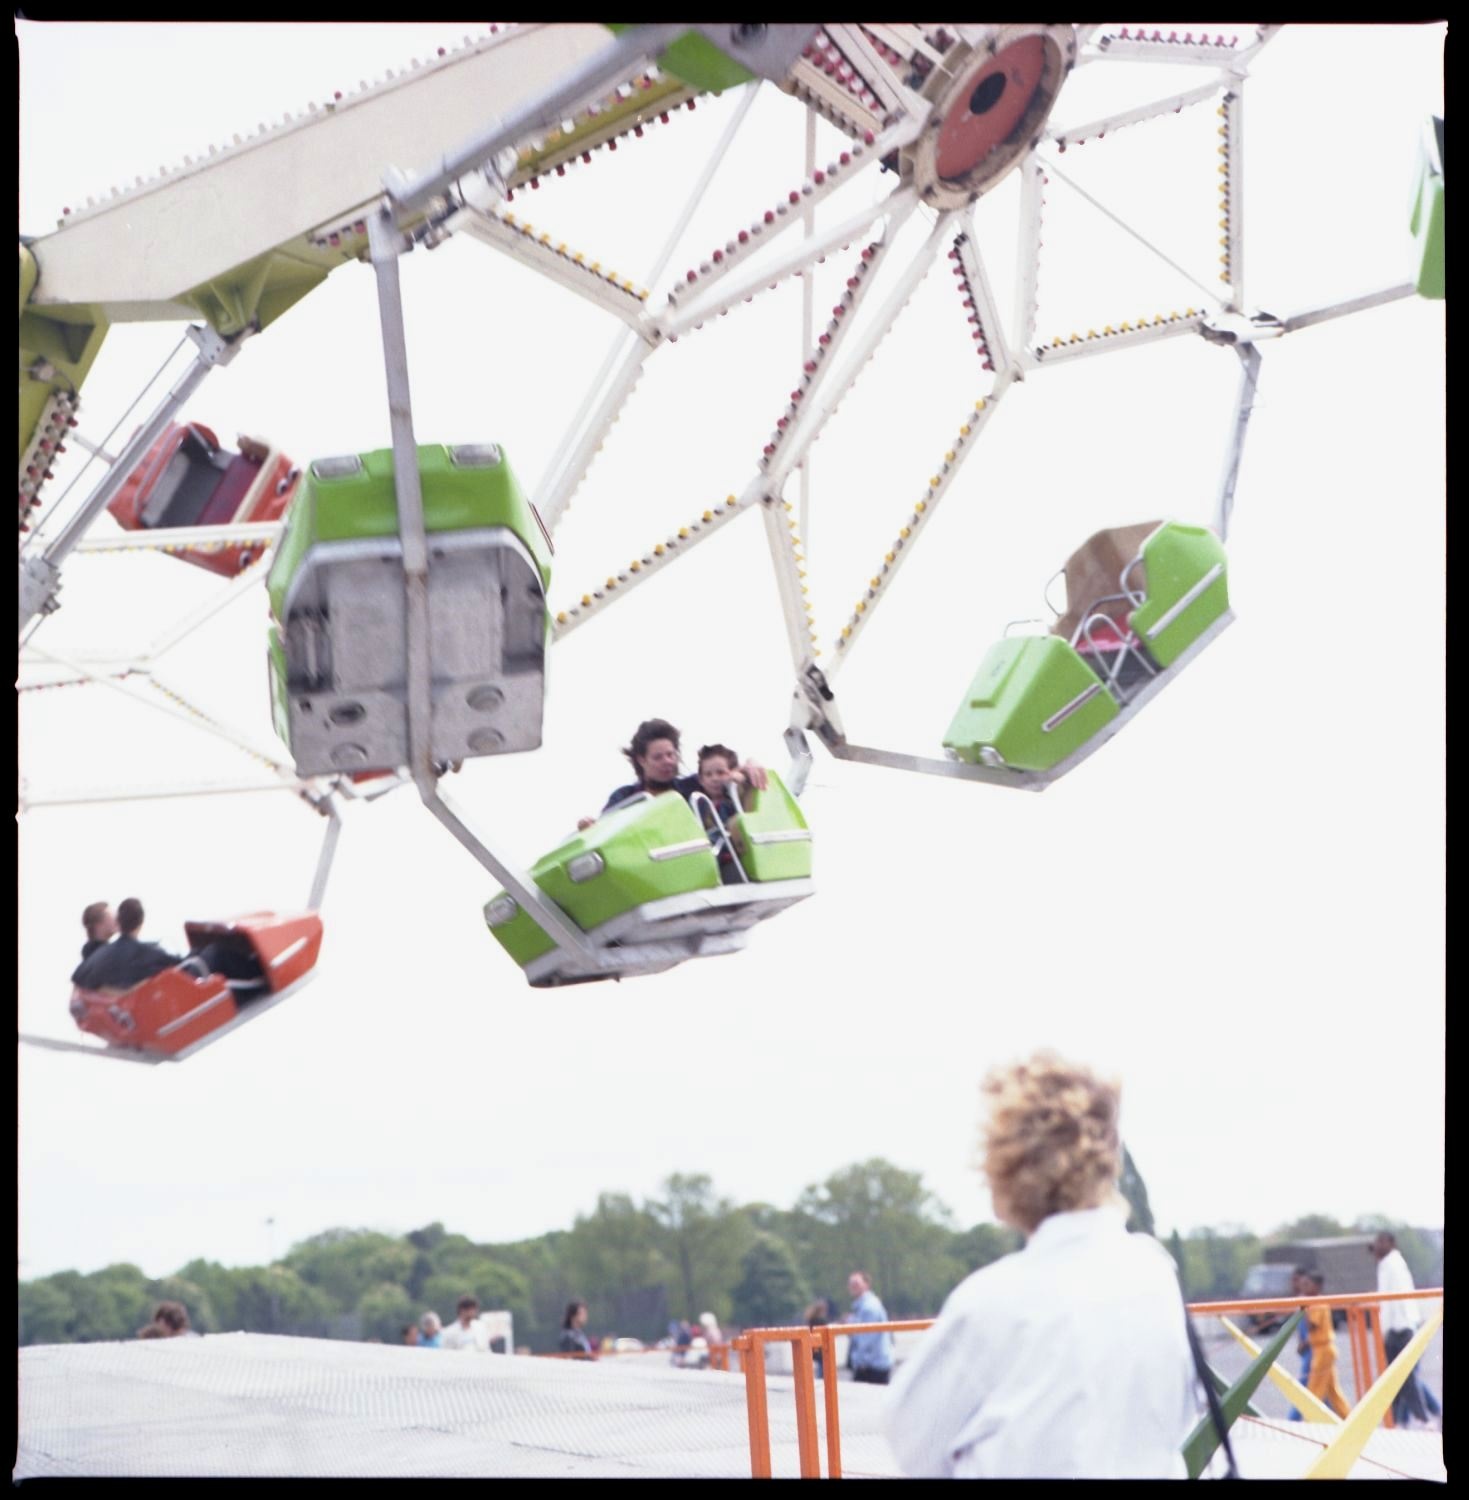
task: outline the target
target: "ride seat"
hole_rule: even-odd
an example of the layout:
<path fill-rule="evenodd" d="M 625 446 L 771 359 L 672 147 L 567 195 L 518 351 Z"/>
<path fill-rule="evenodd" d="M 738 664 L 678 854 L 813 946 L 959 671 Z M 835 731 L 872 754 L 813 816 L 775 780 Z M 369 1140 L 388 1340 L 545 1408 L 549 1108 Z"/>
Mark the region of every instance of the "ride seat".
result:
<path fill-rule="evenodd" d="M 1152 658 L 1166 669 L 1229 608 L 1225 548 L 1210 528 L 1170 522 L 1158 527 L 1142 547 L 1140 567 L 1129 571 L 1142 573 L 1146 580 L 1144 601 L 1131 614 L 1131 627 Z M 1124 589 L 1132 585 L 1132 577 L 1124 573 Z"/>
<path fill-rule="evenodd" d="M 1067 607 L 1051 628 L 1051 634 L 1071 641 L 1086 617 L 1099 607 L 1125 630 L 1128 601 L 1119 591 L 1124 570 L 1135 562 L 1144 543 L 1163 523 L 1154 521 L 1097 531 L 1067 559 L 1062 571 L 1065 579 Z M 1134 581 L 1136 588 L 1145 587 L 1145 575 L 1136 575 Z"/>
<path fill-rule="evenodd" d="M 252 488 L 261 475 L 262 464 L 244 455 L 237 455 L 232 457 L 221 481 L 201 511 L 195 524 L 202 526 L 230 524 L 234 520 Z"/>
<path fill-rule="evenodd" d="M 408 764 L 406 598 L 390 449 L 358 460 L 358 472 L 323 479 L 314 467 L 294 507 L 269 580 L 275 625 L 270 652 L 277 725 L 303 776 L 399 767 Z M 428 590 L 432 704 L 431 755 L 438 762 L 537 748 L 541 740 L 546 615 L 544 581 L 549 565 L 536 557 L 533 515 L 505 461 L 456 469 L 458 449 L 420 448 L 419 453 L 429 557 Z"/>
<path fill-rule="evenodd" d="M 230 464 L 230 456 L 206 442 L 194 424 L 185 427 L 177 450 L 169 460 L 141 512 L 140 519 L 145 528 L 176 528 L 196 525 Z"/>

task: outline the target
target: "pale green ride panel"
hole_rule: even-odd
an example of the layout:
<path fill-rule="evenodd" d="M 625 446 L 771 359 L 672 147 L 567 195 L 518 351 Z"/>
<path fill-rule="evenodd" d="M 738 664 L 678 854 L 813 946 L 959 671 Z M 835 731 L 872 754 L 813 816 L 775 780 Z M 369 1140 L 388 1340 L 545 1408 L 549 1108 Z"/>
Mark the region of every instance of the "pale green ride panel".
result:
<path fill-rule="evenodd" d="M 1099 678 L 1067 641 L 1050 635 L 1009 637 L 990 648 L 942 743 L 960 760 L 972 764 L 1003 764 L 1017 770 L 1046 771 L 1059 764 L 1117 716 L 1118 707 Z"/>
<path fill-rule="evenodd" d="M 585 932 L 650 901 L 720 886 L 718 863 L 705 831 L 683 796 L 671 792 L 614 809 L 538 861 L 530 872 L 532 881 Z M 485 906 L 486 919 L 495 938 L 522 967 L 554 948 L 553 940 L 502 890 Z M 579 856 L 599 855 L 604 868 L 579 881 L 572 879 L 569 867 Z"/>
<path fill-rule="evenodd" d="M 1171 522 L 1160 527 L 1144 545 L 1142 553 L 1146 583 L 1146 601 L 1131 615 L 1131 628 L 1158 665 L 1167 668 L 1229 608 L 1225 549 L 1210 528 Z"/>

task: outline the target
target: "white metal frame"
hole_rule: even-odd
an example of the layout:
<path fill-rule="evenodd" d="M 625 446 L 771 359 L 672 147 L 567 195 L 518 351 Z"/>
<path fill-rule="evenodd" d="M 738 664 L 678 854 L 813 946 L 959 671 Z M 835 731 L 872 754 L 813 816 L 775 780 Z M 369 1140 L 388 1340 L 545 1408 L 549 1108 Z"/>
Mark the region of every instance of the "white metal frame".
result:
<path fill-rule="evenodd" d="M 940 214 L 922 245 L 888 276 L 883 297 L 868 309 L 903 223 L 920 207 L 916 189 L 902 184 L 884 198 L 819 228 L 816 212 L 859 174 L 917 137 L 931 109 L 878 56 L 889 42 L 924 49 L 912 26 L 834 27 L 828 40 L 847 56 L 861 56 L 890 118 L 881 131 L 868 131 L 823 170 L 816 167 L 809 121 L 806 179 L 752 225 L 738 232 L 674 286 L 660 312 L 647 311 L 647 294 L 508 212 L 497 154 L 642 69 L 679 27 L 661 24 L 625 34 L 487 131 L 413 178 L 389 170 L 379 206 L 365 214 L 380 308 L 408 607 L 410 774 L 427 806 L 555 939 L 562 959 L 600 973 L 620 965 L 567 920 L 510 861 L 487 845 L 441 795 L 429 753 L 428 559 L 417 470 L 397 259 L 421 239 L 434 244 L 458 228 L 588 300 L 625 323 L 537 494 L 544 523 L 554 530 L 653 353 L 793 275 L 808 273 L 826 256 L 879 226 L 836 318 L 813 340 L 809 275 L 803 309 L 806 379 L 744 487 L 554 616 L 553 637 L 559 639 L 748 510 L 762 512 L 796 679 L 790 734 L 793 784 L 800 785 L 810 760 L 803 731 L 813 728 L 837 756 L 996 784 L 1042 786 L 1098 747 L 1174 674 L 1169 671 L 1137 692 L 1106 732 L 1044 778 L 909 756 L 848 743 L 830 684 L 1011 386 L 1052 364 L 1190 332 L 1235 347 L 1244 368 L 1214 520 L 1222 536 L 1227 527 L 1260 360 L 1256 342 L 1408 292 L 1401 286 L 1280 321 L 1244 315 L 1242 98 L 1249 64 L 1278 28 L 1261 26 L 1244 44 L 1080 27 L 1078 62 L 1185 62 L 1214 70 L 1208 83 L 1080 126 L 1045 131 L 1020 162 L 1019 271 L 1008 332 L 973 237 L 971 209 Z M 824 674 L 806 591 L 802 532 L 809 523 L 810 450 L 944 248 L 952 242 L 995 375 L 989 395 L 968 418 L 838 638 L 835 660 Z M 1198 283 L 1204 307 L 1037 343 L 1037 268 L 1047 176 L 1077 191 L 1177 271 L 1194 277 L 1067 177 L 1056 161 L 1068 144 L 1203 103 L 1221 95 L 1222 206 L 1227 224 L 1219 292 Z M 202 528 L 83 541 L 83 535 L 138 459 L 211 368 L 232 358 L 239 343 L 192 329 L 199 354 L 57 538 L 24 560 L 21 575 L 21 625 L 54 606 L 61 560 L 72 550 L 106 552 L 275 540 L 276 525 Z M 648 280 L 660 278 L 752 105 L 751 87 L 698 176 Z M 263 576 L 258 566 L 122 666 L 151 675 L 155 660 Z M 102 670 L 118 662 L 101 656 L 66 659 L 35 647 L 33 659 L 147 702 L 147 695 Z M 174 710 L 266 762 L 281 784 L 304 789 L 291 769 L 176 697 Z M 773 257 L 761 253 L 797 222 L 804 237 Z M 784 491 L 794 472 L 802 473 L 799 520 Z M 771 57 L 792 45 L 785 36 L 760 43 Z M 1227 623 L 1227 616 L 1184 656 L 1187 660 Z"/>

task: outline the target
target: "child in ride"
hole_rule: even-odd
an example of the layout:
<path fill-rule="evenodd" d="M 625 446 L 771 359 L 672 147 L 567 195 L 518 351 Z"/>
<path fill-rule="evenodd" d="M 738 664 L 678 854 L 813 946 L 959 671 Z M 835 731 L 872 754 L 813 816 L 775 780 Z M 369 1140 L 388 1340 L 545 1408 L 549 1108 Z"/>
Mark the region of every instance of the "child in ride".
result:
<path fill-rule="evenodd" d="M 698 773 L 699 787 L 708 798 L 725 829 L 729 831 L 732 821 L 741 809 L 738 801 L 742 789 L 747 783 L 736 752 L 723 744 L 702 745 L 698 753 Z M 721 882 L 726 883 L 740 883 L 742 878 L 729 845 L 716 827 L 710 829 L 711 842 L 717 848 Z"/>

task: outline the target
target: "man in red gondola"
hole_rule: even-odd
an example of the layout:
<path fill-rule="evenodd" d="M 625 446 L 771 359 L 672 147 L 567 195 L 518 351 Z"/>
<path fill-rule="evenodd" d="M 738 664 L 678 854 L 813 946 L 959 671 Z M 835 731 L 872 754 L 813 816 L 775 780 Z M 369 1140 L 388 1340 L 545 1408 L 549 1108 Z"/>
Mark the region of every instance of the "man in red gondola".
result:
<path fill-rule="evenodd" d="M 84 963 L 95 952 L 105 946 L 118 933 L 118 924 L 109 904 L 104 901 L 89 904 L 84 910 L 82 916 L 86 939 L 81 951 L 81 957 Z"/>
<path fill-rule="evenodd" d="M 183 962 L 179 956 L 168 953 L 156 943 L 138 938 L 145 917 L 142 903 L 136 898 L 128 898 L 119 903 L 116 915 L 117 936 L 91 953 L 73 974 L 73 982 L 83 989 L 108 989 L 127 990 L 158 973 Z"/>

